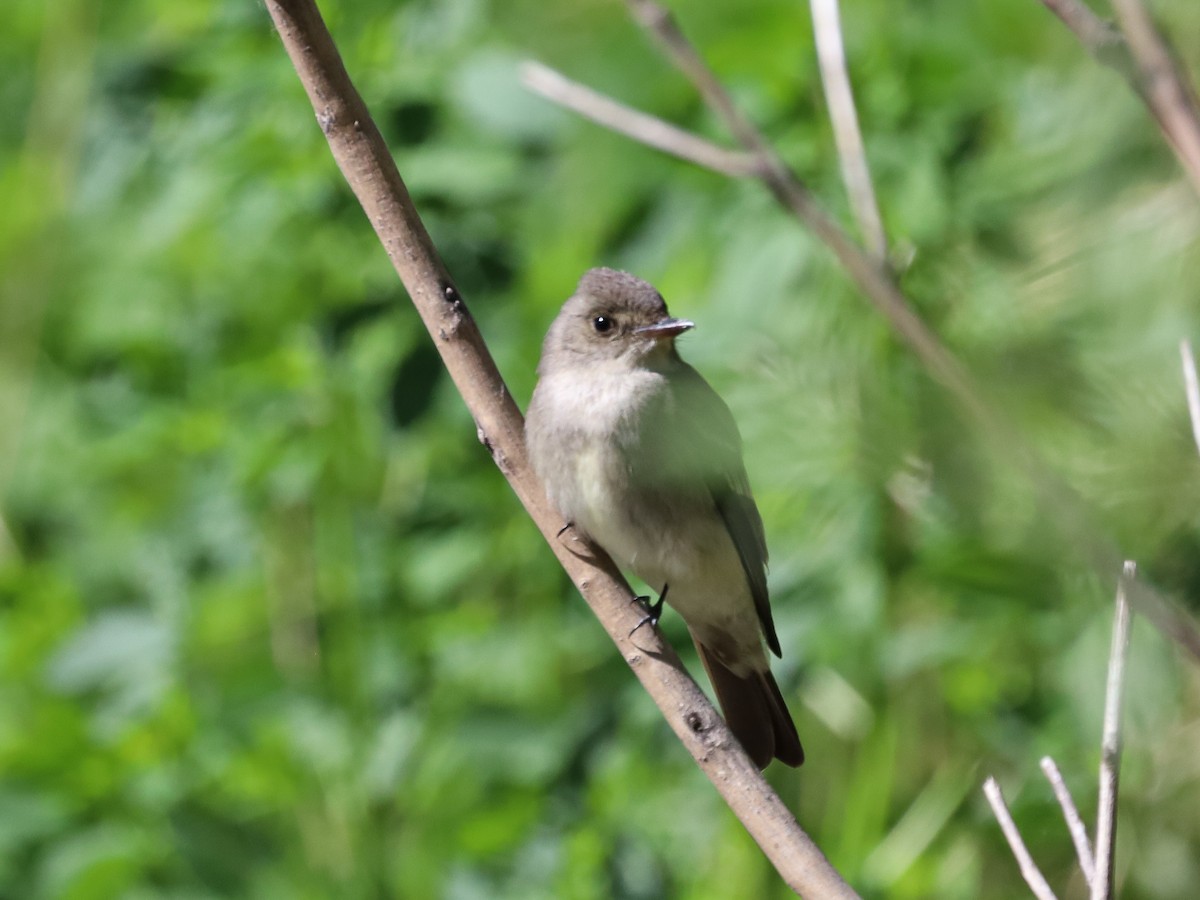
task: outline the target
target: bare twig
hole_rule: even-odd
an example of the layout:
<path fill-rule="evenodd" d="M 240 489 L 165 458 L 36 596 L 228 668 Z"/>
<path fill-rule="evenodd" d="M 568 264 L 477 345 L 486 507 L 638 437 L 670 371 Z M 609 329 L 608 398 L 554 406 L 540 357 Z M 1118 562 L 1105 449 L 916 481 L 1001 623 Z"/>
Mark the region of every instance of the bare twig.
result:
<path fill-rule="evenodd" d="M 1114 11 L 1140 75 L 1138 91 L 1156 119 L 1197 191 L 1200 192 L 1200 108 L 1185 75 L 1177 65 L 1165 40 L 1156 27 L 1141 0 L 1113 0 Z"/>
<path fill-rule="evenodd" d="M 1104 54 L 1122 43 L 1120 35 L 1110 24 L 1099 17 L 1085 4 L 1079 0 L 1040 0 L 1043 4 L 1063 22 L 1089 51 L 1097 55 Z"/>
<path fill-rule="evenodd" d="M 897 288 L 889 273 L 845 233 L 821 206 L 807 186 L 793 173 L 752 123 L 739 110 L 726 90 L 678 27 L 668 11 L 653 0 L 627 0 L 635 19 L 648 29 L 668 58 L 685 74 L 743 147 L 761 160 L 760 178 L 779 202 L 817 235 L 830 248 L 867 299 L 887 320 L 937 380 L 950 390 L 979 420 L 991 420 L 990 414 L 965 370 L 918 315 L 902 292 Z"/>
<path fill-rule="evenodd" d="M 743 177 L 758 174 L 758 159 L 751 154 L 726 149 L 653 116 L 634 109 L 567 78 L 560 73 L 538 62 L 527 61 L 521 65 L 521 80 L 527 88 L 611 130 L 695 164 L 732 177 Z"/>
<path fill-rule="evenodd" d="M 1113 631 L 1108 672 L 1102 738 L 1099 783 L 1099 799 L 1096 840 L 1095 876 L 1091 885 L 1091 900 L 1108 900 L 1112 895 L 1117 803 L 1121 746 L 1121 714 L 1125 669 L 1129 646 L 1131 615 L 1125 587 L 1136 577 L 1136 564 L 1127 560 L 1117 587 Z"/>
<path fill-rule="evenodd" d="M 999 786 L 994 777 L 989 776 L 984 783 L 983 790 L 988 801 L 1014 856 L 1018 862 L 1021 873 L 1034 895 L 1041 900 L 1056 900 L 1056 896 L 1037 866 L 1023 841 L 1004 799 Z"/>
<path fill-rule="evenodd" d="M 1091 847 L 1085 826 L 1058 767 L 1051 757 L 1047 756 L 1041 759 L 1041 767 L 1055 794 L 1063 813 L 1085 880 L 1090 887 L 1094 879 L 1095 863 Z"/>
<path fill-rule="evenodd" d="M 448 371 L 476 421 L 479 436 L 564 567 L 689 752 L 791 887 L 813 898 L 856 898 L 745 754 L 670 647 L 656 631 L 639 630 L 635 640 L 630 636 L 641 616 L 627 584 L 608 558 L 596 549 L 592 558 L 574 553 L 558 535 L 562 524 L 528 465 L 523 438 L 523 421 L 469 312 L 429 238 L 391 156 L 361 97 L 353 86 L 313 0 L 268 0 L 268 10 L 305 88 L 335 158 L 368 217 L 430 333 Z"/>
<path fill-rule="evenodd" d="M 1180 346 L 1187 404 L 1194 438 L 1198 451 L 1200 451 L 1200 380 L 1198 380 L 1196 364 L 1189 340 L 1181 340 Z"/>
<path fill-rule="evenodd" d="M 867 161 L 845 57 L 838 0 L 811 0 L 811 11 L 814 24 L 814 36 L 820 70 L 844 182 L 862 239 L 877 262 L 885 262 L 887 254 L 887 244 Z"/>
<path fill-rule="evenodd" d="M 1113 68 L 1123 76 L 1148 108 L 1195 190 L 1200 194 L 1200 106 L 1186 76 L 1176 63 L 1166 41 L 1159 32 L 1140 0 L 1112 0 L 1121 32 L 1117 33 L 1078 0 L 1040 0 L 1044 5 L 1060 18 L 1099 62 Z"/>
<path fill-rule="evenodd" d="M 626 0 L 634 18 L 654 36 L 665 53 L 698 89 L 707 105 L 718 113 L 739 143 L 777 165 L 782 166 L 772 149 L 749 120 L 743 116 L 723 86 L 679 29 L 668 10 L 653 0 Z"/>

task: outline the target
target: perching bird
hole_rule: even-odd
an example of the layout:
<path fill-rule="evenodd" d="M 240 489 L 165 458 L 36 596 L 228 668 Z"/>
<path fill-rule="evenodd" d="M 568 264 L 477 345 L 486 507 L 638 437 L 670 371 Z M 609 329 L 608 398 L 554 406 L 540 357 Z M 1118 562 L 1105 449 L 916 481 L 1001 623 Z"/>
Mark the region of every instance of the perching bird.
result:
<path fill-rule="evenodd" d="M 762 642 L 781 655 L 769 604 L 766 574 L 767 550 L 761 518 L 752 497 L 742 458 L 741 438 L 729 408 L 701 376 L 678 356 L 674 340 L 694 323 L 669 316 L 664 300 L 652 285 L 627 273 L 601 268 L 587 271 L 551 326 L 545 340 L 526 423 L 526 438 L 531 461 L 552 502 L 568 522 L 661 594 L 655 616 L 665 599 L 685 620 L 731 730 L 760 769 L 774 758 L 798 767 L 805 757 L 793 722 L 770 668 Z"/>

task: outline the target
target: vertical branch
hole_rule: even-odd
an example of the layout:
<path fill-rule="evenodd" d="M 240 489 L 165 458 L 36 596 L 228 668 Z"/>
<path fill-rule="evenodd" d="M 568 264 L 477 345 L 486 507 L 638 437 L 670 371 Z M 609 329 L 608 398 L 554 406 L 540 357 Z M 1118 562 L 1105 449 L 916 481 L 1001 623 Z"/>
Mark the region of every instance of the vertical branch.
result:
<path fill-rule="evenodd" d="M 811 10 L 814 26 L 814 37 L 822 80 L 844 182 L 861 236 L 872 256 L 880 263 L 886 260 L 887 244 L 867 161 L 845 57 L 838 0 L 811 0 Z"/>
<path fill-rule="evenodd" d="M 1092 883 L 1091 900 L 1108 900 L 1112 896 L 1118 784 L 1121 749 L 1121 709 L 1123 696 L 1125 671 L 1130 635 L 1130 608 L 1126 598 L 1126 587 L 1136 575 L 1136 564 L 1127 560 L 1117 588 L 1113 632 L 1108 672 L 1101 749 L 1098 816 L 1096 835 L 1096 871 Z"/>
<path fill-rule="evenodd" d="M 1180 346 L 1187 404 L 1193 435 L 1198 451 L 1200 451 L 1200 380 L 1197 376 L 1197 367 L 1190 343 L 1186 339 L 1181 341 Z"/>
<path fill-rule="evenodd" d="M 982 787 L 988 801 L 1014 856 L 1018 863 L 1021 873 L 1034 895 L 1040 900 L 1057 900 L 1056 896 L 1030 854 L 1011 815 L 999 786 L 994 777 L 989 776 Z"/>

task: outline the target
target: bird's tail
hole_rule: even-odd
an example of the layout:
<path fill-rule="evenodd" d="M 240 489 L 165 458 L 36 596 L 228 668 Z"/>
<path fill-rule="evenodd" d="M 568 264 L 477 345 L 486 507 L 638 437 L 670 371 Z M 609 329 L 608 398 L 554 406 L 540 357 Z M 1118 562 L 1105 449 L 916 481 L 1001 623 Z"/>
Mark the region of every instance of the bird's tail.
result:
<path fill-rule="evenodd" d="M 695 641 L 700 658 L 709 676 L 728 726 L 753 761 L 763 770 L 774 757 L 793 768 L 804 762 L 804 752 L 794 724 L 778 686 L 769 669 L 742 677 L 733 672 L 699 641 Z"/>

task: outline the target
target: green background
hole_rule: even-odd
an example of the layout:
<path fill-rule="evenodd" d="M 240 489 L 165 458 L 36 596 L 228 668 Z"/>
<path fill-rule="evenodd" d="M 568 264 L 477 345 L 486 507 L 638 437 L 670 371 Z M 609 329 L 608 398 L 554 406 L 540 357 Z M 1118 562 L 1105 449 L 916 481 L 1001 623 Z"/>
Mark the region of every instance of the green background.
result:
<path fill-rule="evenodd" d="M 787 891 L 677 742 L 584 606 L 488 458 L 421 325 L 339 172 L 261 3 L 6 0 L 0 14 L 0 897 L 9 898 L 713 898 L 785 896 Z M 734 408 L 772 553 L 771 588 L 784 659 L 775 666 L 809 752 L 804 769 L 767 774 L 835 864 L 867 897 L 1019 897 L 1026 889 L 978 788 L 994 772 L 1050 882 L 1066 896 L 1084 896 L 1072 849 L 1037 760 L 1052 753 L 1091 819 L 1115 572 L 1092 567 L 1087 548 L 1108 542 L 1169 597 L 1200 607 L 1200 466 L 1185 410 L 1177 342 L 1200 337 L 1200 204 L 1141 105 L 1034 0 L 846 0 L 845 39 L 879 200 L 904 288 L 1009 425 L 981 431 L 925 372 L 819 245 L 752 182 L 723 179 L 606 133 L 521 91 L 514 67 L 531 56 L 618 98 L 721 141 L 722 129 L 616 2 L 362 2 L 324 5 L 333 34 L 518 402 L 528 401 L 542 333 L 583 270 L 599 263 L 629 269 L 659 285 L 674 312 L 699 323 L 681 347 Z M 1123 897 L 1192 898 L 1200 879 L 1200 669 L 1142 620 L 1134 624 L 1117 862 Z M 838 217 L 849 222 L 803 3 L 678 3 L 681 21 L 744 108 Z M 1200 71 L 1200 4 L 1179 0 L 1155 5 L 1185 62 Z M 1027 445 L 1076 504 L 1016 462 Z M 663 627 L 694 667 L 679 619 L 668 612 Z"/>

